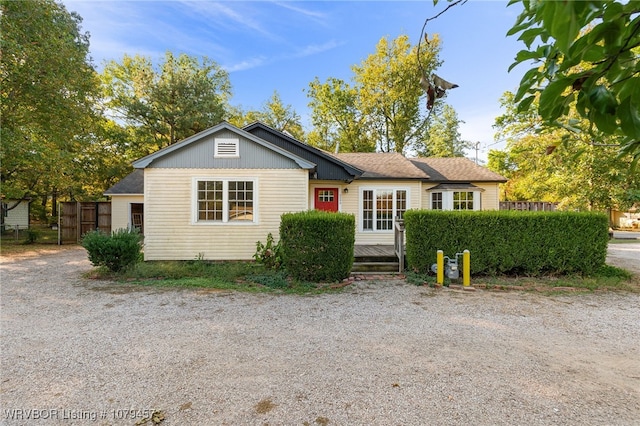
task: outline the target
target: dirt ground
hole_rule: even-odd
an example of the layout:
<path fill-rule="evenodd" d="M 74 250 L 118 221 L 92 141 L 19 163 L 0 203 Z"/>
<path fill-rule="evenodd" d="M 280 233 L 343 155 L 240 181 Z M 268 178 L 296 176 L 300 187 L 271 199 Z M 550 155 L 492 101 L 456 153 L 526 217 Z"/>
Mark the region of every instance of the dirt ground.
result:
<path fill-rule="evenodd" d="M 463 291 L 412 286 L 400 280 L 358 282 L 341 293 L 315 296 L 283 296 L 195 290 L 159 290 L 85 279 L 81 275 L 92 269 L 82 248 L 68 248 L 57 251 L 0 258 L 0 347 L 0 424 L 120 425 L 151 424 L 151 413 L 162 412 L 156 421 L 168 425 L 422 425 L 427 424 L 450 425 L 640 425 L 640 294 L 616 293 L 551 296 L 523 292 Z M 615 244 L 607 262 L 638 271 L 640 244 Z"/>

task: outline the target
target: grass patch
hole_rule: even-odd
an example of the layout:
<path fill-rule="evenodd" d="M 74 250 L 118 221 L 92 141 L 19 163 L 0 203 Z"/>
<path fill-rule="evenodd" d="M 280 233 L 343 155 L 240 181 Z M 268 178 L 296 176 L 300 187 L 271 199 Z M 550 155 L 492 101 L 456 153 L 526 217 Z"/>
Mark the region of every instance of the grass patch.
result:
<path fill-rule="evenodd" d="M 32 225 L 31 230 L 19 230 L 17 237 L 14 230 L 6 229 L 0 237 L 0 249 L 3 255 L 17 255 L 33 251 L 57 249 L 58 239 L 58 231 L 45 226 Z"/>
<path fill-rule="evenodd" d="M 524 291 L 551 292 L 555 293 L 559 292 L 582 291 L 594 292 L 599 291 L 617 291 L 640 292 L 640 280 L 628 271 L 614 266 L 605 265 L 595 273 L 589 276 L 575 275 L 526 277 L 502 276 L 477 276 L 471 278 L 471 286 L 478 288 L 485 288 L 491 290 L 517 290 Z M 436 286 L 436 279 L 434 274 L 420 274 L 413 272 L 407 272 L 406 277 L 407 282 L 416 285 L 427 285 L 432 287 Z M 445 277 L 444 286 L 461 285 L 463 280 L 450 280 Z"/>
<path fill-rule="evenodd" d="M 209 289 L 290 294 L 314 294 L 341 291 L 334 283 L 322 284 L 305 282 L 291 279 L 284 270 L 274 271 L 254 262 L 210 262 L 201 260 L 191 261 L 149 261 L 136 264 L 133 268 L 117 273 L 111 272 L 105 268 L 96 268 L 86 275 L 87 278 L 111 280 L 123 283 L 152 287 L 175 288 L 204 288 Z"/>

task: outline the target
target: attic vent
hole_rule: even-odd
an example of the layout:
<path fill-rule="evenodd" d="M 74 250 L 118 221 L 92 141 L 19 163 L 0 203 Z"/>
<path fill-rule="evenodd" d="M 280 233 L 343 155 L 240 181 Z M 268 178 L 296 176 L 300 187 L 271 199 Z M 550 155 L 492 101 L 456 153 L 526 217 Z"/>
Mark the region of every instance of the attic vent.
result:
<path fill-rule="evenodd" d="M 215 138 L 215 150 L 214 157 L 239 157 L 239 140 L 230 138 Z"/>

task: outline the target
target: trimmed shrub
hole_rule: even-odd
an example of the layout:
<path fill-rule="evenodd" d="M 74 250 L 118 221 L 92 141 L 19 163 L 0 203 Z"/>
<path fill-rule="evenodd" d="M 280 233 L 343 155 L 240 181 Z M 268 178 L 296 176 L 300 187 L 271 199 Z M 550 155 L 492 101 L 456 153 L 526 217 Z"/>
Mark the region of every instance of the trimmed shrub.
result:
<path fill-rule="evenodd" d="M 114 272 L 120 272 L 132 266 L 141 260 L 142 238 L 137 229 L 130 230 L 124 229 L 118 229 L 109 235 L 99 230 L 86 233 L 82 239 L 82 245 L 87 251 L 90 262 L 95 266 L 103 266 Z"/>
<path fill-rule="evenodd" d="M 608 240 L 608 220 L 605 214 L 586 212 L 529 212 L 507 211 L 459 212 L 413 210 L 405 213 L 406 244 L 407 260 L 410 268 L 422 272 L 427 272 L 436 260 L 436 250 L 443 250 L 445 255 L 450 257 L 466 249 L 471 250 L 471 274 L 518 274 L 533 275 L 577 273 L 592 274 L 605 264 Z"/>
<path fill-rule="evenodd" d="M 299 213 L 286 213 L 281 216 L 280 233 L 280 240 L 285 268 L 294 278 L 305 281 L 318 282 L 335 281 L 340 280 L 349 276 L 354 260 L 355 228 L 355 218 L 352 214 L 340 213 L 334 213 L 315 210 Z"/>

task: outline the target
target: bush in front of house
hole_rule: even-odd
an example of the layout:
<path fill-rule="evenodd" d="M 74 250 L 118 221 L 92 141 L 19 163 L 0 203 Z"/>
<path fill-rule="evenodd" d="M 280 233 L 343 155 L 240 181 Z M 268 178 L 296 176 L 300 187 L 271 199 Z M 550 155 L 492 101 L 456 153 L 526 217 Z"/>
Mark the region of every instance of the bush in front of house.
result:
<path fill-rule="evenodd" d="M 134 265 L 141 260 L 142 238 L 138 230 L 119 229 L 109 234 L 99 230 L 87 232 L 82 239 L 82 245 L 87 251 L 90 262 L 95 266 L 103 266 L 114 272 L 120 272 Z"/>
<path fill-rule="evenodd" d="M 328 212 L 313 210 L 308 212 L 288 213 L 281 215 L 280 238 L 285 269 L 295 278 L 299 280 L 315 282 L 328 282 L 340 280 L 349 276 L 354 260 L 355 228 L 355 218 L 352 214 Z"/>
<path fill-rule="evenodd" d="M 279 270 L 282 266 L 282 248 L 279 242 L 275 243 L 272 233 L 268 233 L 266 243 L 259 241 L 256 244 L 256 251 L 253 256 L 257 263 L 264 265 L 266 269 Z"/>
<path fill-rule="evenodd" d="M 445 256 L 452 257 L 466 249 L 471 251 L 471 274 L 521 274 L 533 276 L 537 275 L 578 273 L 593 274 L 605 264 L 608 240 L 608 220 L 605 214 L 589 212 L 534 212 L 500 211 L 461 212 L 422 210 L 412 210 L 405 213 L 406 247 L 406 256 L 410 268 L 420 272 L 427 272 L 436 261 L 436 250 L 443 250 Z"/>

